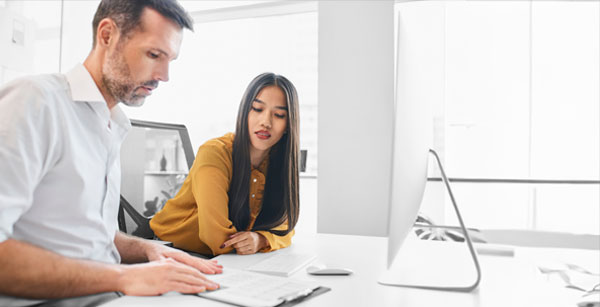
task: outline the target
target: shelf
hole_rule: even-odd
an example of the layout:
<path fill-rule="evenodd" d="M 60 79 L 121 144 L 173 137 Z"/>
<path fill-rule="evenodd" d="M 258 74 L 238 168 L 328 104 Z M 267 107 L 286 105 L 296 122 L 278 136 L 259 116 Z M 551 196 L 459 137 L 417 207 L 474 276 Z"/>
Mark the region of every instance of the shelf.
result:
<path fill-rule="evenodd" d="M 300 172 L 299 175 L 300 178 L 312 178 L 316 179 L 317 177 L 317 173 L 309 172 Z"/>
<path fill-rule="evenodd" d="M 160 176 L 179 175 L 186 175 L 189 173 L 185 171 L 147 171 L 146 170 L 145 175 Z"/>

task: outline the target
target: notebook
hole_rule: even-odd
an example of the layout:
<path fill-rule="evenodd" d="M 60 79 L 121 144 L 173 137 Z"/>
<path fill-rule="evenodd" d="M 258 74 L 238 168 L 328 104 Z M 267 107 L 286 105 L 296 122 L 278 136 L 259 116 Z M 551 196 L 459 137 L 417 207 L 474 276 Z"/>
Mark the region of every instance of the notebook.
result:
<path fill-rule="evenodd" d="M 312 254 L 298 253 L 272 253 L 274 254 L 265 259 L 248 267 L 247 270 L 255 272 L 284 277 L 288 277 L 296 272 L 316 259 L 316 255 Z"/>

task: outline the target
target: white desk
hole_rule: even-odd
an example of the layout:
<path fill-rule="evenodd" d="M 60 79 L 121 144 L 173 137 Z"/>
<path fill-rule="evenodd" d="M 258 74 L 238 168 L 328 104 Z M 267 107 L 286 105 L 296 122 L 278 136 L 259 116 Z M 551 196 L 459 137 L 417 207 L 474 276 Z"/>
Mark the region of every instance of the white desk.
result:
<path fill-rule="evenodd" d="M 573 290 L 564 289 L 546 281 L 529 260 L 533 257 L 539 257 L 539 253 L 552 255 L 555 250 L 517 248 L 515 257 L 481 255 L 479 258 L 482 270 L 482 280 L 478 289 L 471 293 L 459 293 L 385 286 L 378 284 L 377 279 L 386 268 L 387 242 L 385 238 L 356 236 L 316 234 L 309 236 L 296 235 L 292 246 L 279 252 L 311 252 L 317 254 L 317 262 L 354 269 L 355 274 L 348 276 L 310 276 L 302 269 L 290 278 L 315 280 L 324 286 L 331 287 L 331 291 L 300 303 L 298 306 L 457 306 L 466 307 L 473 306 L 498 307 L 512 306 L 574 306 L 574 299 L 581 295 Z M 232 306 L 189 295 L 169 294 L 161 297 L 123 297 L 103 305 L 105 307 L 130 306 Z M 600 259 L 600 252 L 594 251 L 578 250 L 574 252 L 594 261 Z M 253 257 L 263 257 L 269 255 L 261 254 Z"/>

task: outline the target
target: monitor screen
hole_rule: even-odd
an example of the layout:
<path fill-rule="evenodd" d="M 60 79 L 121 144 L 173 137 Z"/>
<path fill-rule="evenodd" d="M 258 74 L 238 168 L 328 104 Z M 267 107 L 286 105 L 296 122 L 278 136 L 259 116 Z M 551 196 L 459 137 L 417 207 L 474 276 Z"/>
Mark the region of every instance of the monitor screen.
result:
<path fill-rule="evenodd" d="M 426 182 L 429 151 L 433 142 L 433 116 L 431 107 L 443 99 L 443 64 L 440 60 L 443 54 L 443 49 L 441 45 L 442 26 L 434 19 L 438 17 L 422 14 L 421 8 L 430 5 L 417 3 L 398 13 L 396 64 L 396 90 L 391 184 L 388 235 L 388 266 L 392 263 L 397 253 L 416 220 L 424 192 Z M 426 36 L 421 35 L 424 26 L 428 26 L 429 31 Z"/>
<path fill-rule="evenodd" d="M 397 253 L 416 220 L 422 200 L 426 184 L 430 143 L 432 136 L 432 122 L 427 101 L 421 100 L 412 101 L 408 100 L 398 100 L 396 106 L 392 168 L 391 193 L 390 199 L 388 235 L 388 267 L 392 263 Z"/>
<path fill-rule="evenodd" d="M 443 106 L 445 86 L 444 57 L 444 48 L 443 3 L 413 2 L 398 13 L 397 70 L 393 149 L 388 230 L 388 269 L 378 281 L 382 284 L 392 286 L 402 286 L 429 289 L 459 291 L 471 291 L 477 287 L 481 274 L 476 256 L 450 189 L 450 187 L 437 154 L 432 152 L 447 189 L 468 245 L 447 243 L 439 241 L 419 241 L 411 232 L 419 211 L 423 197 L 427 180 L 431 144 L 433 143 L 433 106 Z"/>
<path fill-rule="evenodd" d="M 173 198 L 179 190 L 189 171 L 194 160 L 194 154 L 186 127 L 182 125 L 133 120 L 131 120 L 132 127 L 121 147 L 121 195 L 138 213 L 147 218 L 151 217 L 162 208 L 168 199 Z M 134 233 L 137 227 L 129 214 L 125 214 L 125 222 L 127 233 Z"/>

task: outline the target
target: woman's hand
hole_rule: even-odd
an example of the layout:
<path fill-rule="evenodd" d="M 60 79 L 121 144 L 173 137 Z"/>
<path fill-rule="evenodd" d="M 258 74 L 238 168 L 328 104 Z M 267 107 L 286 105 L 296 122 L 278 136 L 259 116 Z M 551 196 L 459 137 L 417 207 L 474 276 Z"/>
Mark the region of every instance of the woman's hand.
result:
<path fill-rule="evenodd" d="M 253 254 L 266 247 L 270 245 L 269 244 L 265 237 L 259 233 L 253 232 L 243 231 L 245 232 L 239 232 L 229 236 L 229 240 L 225 241 L 221 247 L 222 248 L 226 247 L 231 246 L 236 249 L 237 254 L 241 254 L 244 255 L 249 254 Z"/>

